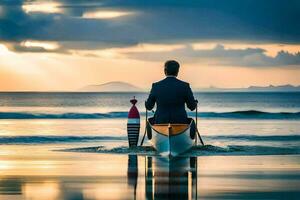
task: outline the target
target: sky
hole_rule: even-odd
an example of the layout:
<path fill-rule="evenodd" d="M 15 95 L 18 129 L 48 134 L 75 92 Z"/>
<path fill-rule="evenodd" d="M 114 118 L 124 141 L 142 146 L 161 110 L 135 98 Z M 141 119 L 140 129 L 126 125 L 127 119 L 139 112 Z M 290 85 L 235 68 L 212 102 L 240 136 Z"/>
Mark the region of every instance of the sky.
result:
<path fill-rule="evenodd" d="M 256 85 L 260 86 L 289 84 L 300 85 L 300 0 L 270 0 L 266 1 L 256 0 L 192 0 L 188 1 L 174 0 L 50 0 L 0 0 L 0 91 L 61 91 L 76 90 L 84 86 L 92 84 L 100 84 L 111 81 L 124 81 L 143 88 L 149 88 L 152 83 L 164 78 L 163 67 L 165 61 L 171 59 L 179 61 L 181 65 L 179 78 L 189 82 L 193 88 L 217 87 L 226 88 L 240 88 Z"/>

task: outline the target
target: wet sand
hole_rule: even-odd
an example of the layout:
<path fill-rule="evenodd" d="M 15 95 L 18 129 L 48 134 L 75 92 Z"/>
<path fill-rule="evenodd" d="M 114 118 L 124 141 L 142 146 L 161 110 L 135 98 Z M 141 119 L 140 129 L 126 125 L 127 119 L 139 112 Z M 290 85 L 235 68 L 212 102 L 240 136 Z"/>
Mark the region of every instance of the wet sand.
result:
<path fill-rule="evenodd" d="M 157 157 L 130 155 L 124 154 L 120 155 L 112 154 L 76 152 L 63 152 L 53 151 L 67 146 L 62 144 L 57 145 L 1 145 L 0 150 L 1 157 L 0 166 L 0 200 L 21 199 L 43 200 L 74 199 L 168 199 L 245 199 L 298 199 L 300 192 L 300 155 L 238 156 L 214 156 L 184 157 L 179 159 L 167 160 Z"/>

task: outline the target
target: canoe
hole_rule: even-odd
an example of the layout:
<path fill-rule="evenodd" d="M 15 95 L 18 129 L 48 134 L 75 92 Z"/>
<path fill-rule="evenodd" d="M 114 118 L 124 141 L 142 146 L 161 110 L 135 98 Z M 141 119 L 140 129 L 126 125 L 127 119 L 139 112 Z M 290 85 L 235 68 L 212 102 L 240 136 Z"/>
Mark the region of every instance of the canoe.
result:
<path fill-rule="evenodd" d="M 163 156 L 174 157 L 179 155 L 183 153 L 192 148 L 195 144 L 195 123 L 193 119 L 189 119 L 191 123 L 187 124 L 156 124 L 152 123 L 154 118 L 149 118 L 147 122 L 147 135 L 150 142 L 155 149 Z"/>

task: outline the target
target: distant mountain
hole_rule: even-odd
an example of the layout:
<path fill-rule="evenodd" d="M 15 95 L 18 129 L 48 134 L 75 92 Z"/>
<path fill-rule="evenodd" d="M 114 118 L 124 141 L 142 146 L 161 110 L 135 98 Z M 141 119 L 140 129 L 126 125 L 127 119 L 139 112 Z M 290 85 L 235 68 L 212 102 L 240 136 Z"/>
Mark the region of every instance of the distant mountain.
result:
<path fill-rule="evenodd" d="M 272 85 L 266 86 L 250 86 L 247 88 L 219 88 L 211 86 L 212 87 L 206 88 L 198 88 L 193 91 L 198 92 L 229 92 L 254 92 L 259 91 L 272 92 L 300 92 L 300 86 L 294 86 L 289 84 L 287 85 L 282 85 L 276 86 Z M 115 82 L 108 82 L 103 84 L 97 85 L 88 85 L 80 89 L 79 91 L 86 92 L 141 92 L 145 91 L 145 90 L 129 83 L 117 81 L 113 81 Z"/>
<path fill-rule="evenodd" d="M 270 85 L 265 87 L 261 86 L 251 86 L 247 88 L 247 90 L 254 91 L 300 91 L 300 86 L 295 86 L 288 84 L 286 85 L 282 85 L 276 86 Z"/>
<path fill-rule="evenodd" d="M 206 88 L 201 88 L 195 89 L 195 91 L 204 92 L 260 92 L 258 91 L 267 92 L 300 92 L 300 86 L 294 86 L 289 84 L 287 85 L 282 85 L 276 86 L 272 85 L 266 86 L 250 86 L 247 88 L 219 88 L 211 86 L 212 87 Z"/>
<path fill-rule="evenodd" d="M 97 85 L 89 85 L 84 87 L 80 89 L 80 91 L 89 92 L 137 92 L 142 91 L 142 89 L 131 84 L 124 82 L 114 81 L 116 82 L 108 82 L 103 84 Z"/>

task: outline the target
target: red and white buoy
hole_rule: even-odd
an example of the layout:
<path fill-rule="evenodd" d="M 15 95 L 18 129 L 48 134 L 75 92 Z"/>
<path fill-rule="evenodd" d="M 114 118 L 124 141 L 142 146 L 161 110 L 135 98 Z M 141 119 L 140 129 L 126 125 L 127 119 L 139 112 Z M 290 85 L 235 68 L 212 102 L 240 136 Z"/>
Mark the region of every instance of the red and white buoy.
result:
<path fill-rule="evenodd" d="M 137 146 L 139 137 L 140 127 L 140 115 L 138 110 L 136 106 L 134 105 L 138 102 L 137 101 L 134 96 L 134 98 L 129 101 L 133 104 L 130 110 L 129 111 L 128 116 L 127 129 L 128 137 L 129 147 L 136 146 Z"/>

